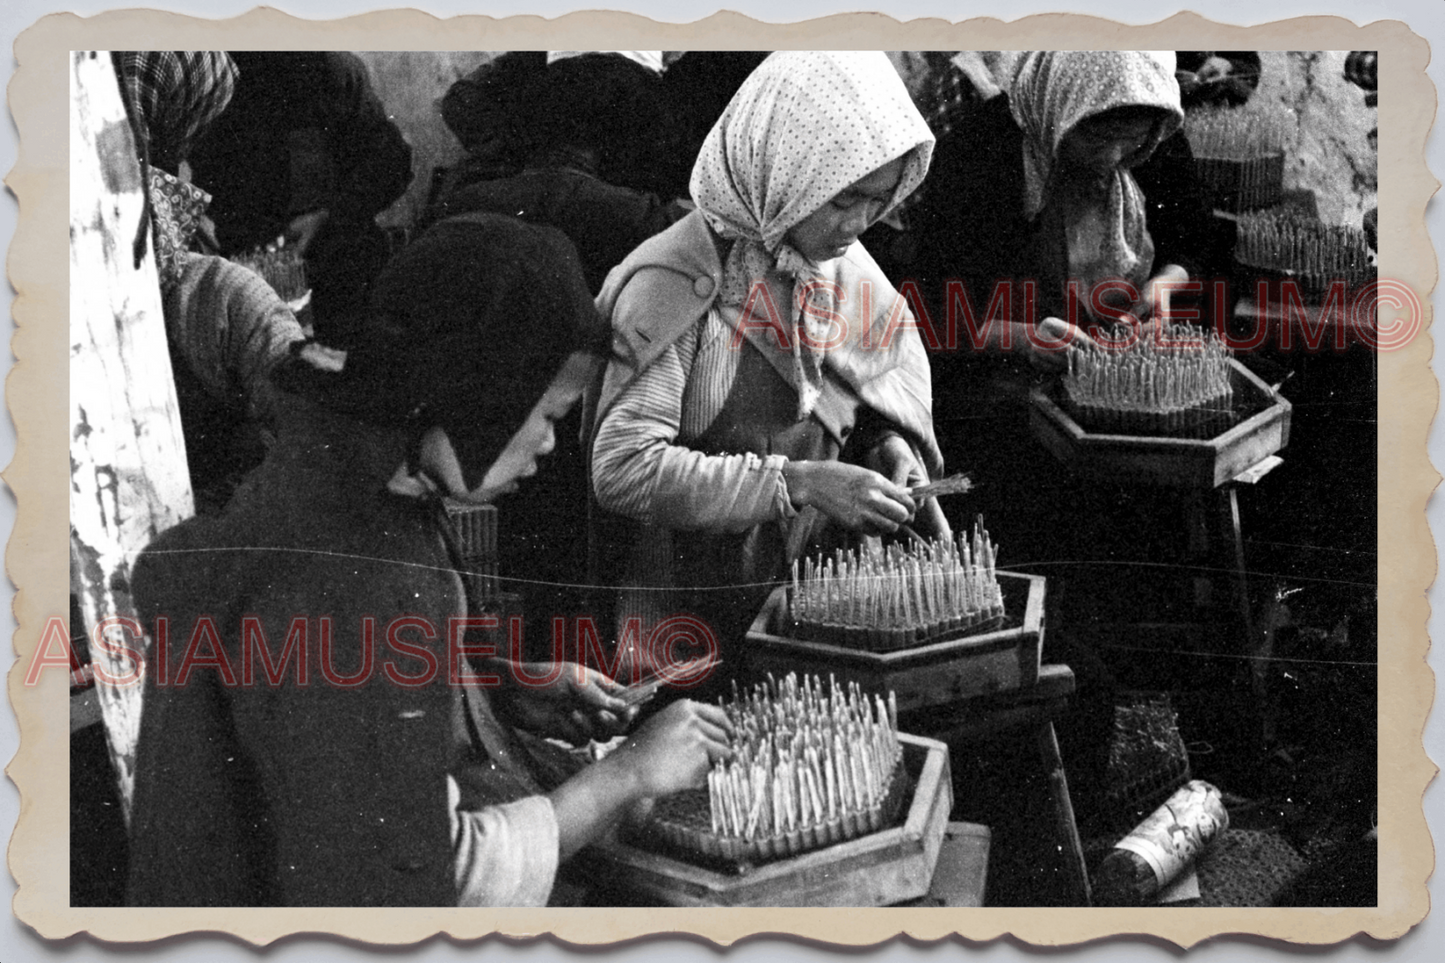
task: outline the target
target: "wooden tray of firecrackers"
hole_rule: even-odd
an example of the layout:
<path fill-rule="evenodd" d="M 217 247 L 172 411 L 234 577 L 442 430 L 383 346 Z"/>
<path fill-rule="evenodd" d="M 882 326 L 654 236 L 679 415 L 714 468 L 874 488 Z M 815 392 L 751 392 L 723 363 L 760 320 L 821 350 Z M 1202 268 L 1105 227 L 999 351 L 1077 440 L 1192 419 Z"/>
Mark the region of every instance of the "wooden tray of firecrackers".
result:
<path fill-rule="evenodd" d="M 1032 390 L 1030 421 L 1034 436 L 1063 463 L 1083 475 L 1108 480 L 1127 479 L 1166 486 L 1211 489 L 1225 483 L 1282 449 L 1288 443 L 1292 405 L 1236 359 L 1228 359 L 1232 396 L 1204 433 L 1196 428 L 1175 434 L 1128 433 L 1117 429 L 1085 426 L 1081 413 L 1072 409 L 1058 384 Z"/>
<path fill-rule="evenodd" d="M 1046 581 L 1042 576 L 996 571 L 1003 607 L 1002 614 L 952 628 L 934 637 L 914 637 L 906 647 L 874 648 L 851 644 L 845 634 L 830 640 L 811 632 L 808 638 L 797 637 L 788 614 L 787 586 L 775 588 L 747 634 L 744 661 L 749 676 L 794 670 L 854 681 L 870 692 L 894 692 L 900 712 L 945 704 L 972 697 L 1029 687 L 1037 682 L 1043 642 Z"/>
<path fill-rule="evenodd" d="M 703 856 L 668 839 L 647 817 L 631 822 L 591 848 L 589 857 L 600 872 L 613 875 L 640 899 L 666 906 L 882 906 L 922 897 L 929 892 L 952 806 L 952 789 L 947 746 L 934 740 L 898 733 L 902 759 L 888 796 L 896 800 L 896 812 L 888 818 L 869 819 L 867 833 L 795 855 L 781 854 L 763 862 Z"/>

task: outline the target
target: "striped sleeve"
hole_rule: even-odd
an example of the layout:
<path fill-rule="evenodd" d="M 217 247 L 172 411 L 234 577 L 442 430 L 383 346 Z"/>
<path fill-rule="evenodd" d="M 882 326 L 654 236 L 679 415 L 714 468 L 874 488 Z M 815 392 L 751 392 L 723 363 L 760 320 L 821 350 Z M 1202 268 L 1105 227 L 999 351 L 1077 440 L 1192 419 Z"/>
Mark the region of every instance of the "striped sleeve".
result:
<path fill-rule="evenodd" d="M 679 438 L 699 435 L 719 410 L 737 366 L 723 353 L 709 350 L 711 340 L 685 336 L 665 351 L 648 369 L 632 381 L 601 421 L 594 444 L 593 485 L 599 504 L 607 510 L 647 523 L 683 530 L 743 531 L 759 523 L 794 515 L 781 471 L 786 459 L 778 454 L 762 457 L 751 453 L 708 455 L 686 446 Z"/>

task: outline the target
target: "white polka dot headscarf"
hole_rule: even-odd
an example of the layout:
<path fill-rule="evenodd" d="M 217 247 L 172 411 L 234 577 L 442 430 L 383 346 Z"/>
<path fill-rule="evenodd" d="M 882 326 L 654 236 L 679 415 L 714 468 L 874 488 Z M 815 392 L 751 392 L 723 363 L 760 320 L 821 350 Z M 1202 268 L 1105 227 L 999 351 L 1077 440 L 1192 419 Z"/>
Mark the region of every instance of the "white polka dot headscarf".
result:
<path fill-rule="evenodd" d="M 807 329 L 815 344 L 829 337 L 801 307 L 819 267 L 784 240 L 788 231 L 854 183 L 896 158 L 906 157 L 897 189 L 879 217 L 884 216 L 924 180 L 935 140 L 892 64 L 882 52 L 788 52 L 773 53 L 747 78 L 705 140 L 691 176 L 691 195 L 712 228 L 723 238 L 735 241 L 726 258 L 719 297 L 722 305 L 741 306 L 754 282 L 773 273 L 792 278 L 791 321 Z M 798 418 L 808 417 L 821 394 L 823 356 L 798 336 L 792 339 L 793 385 L 798 393 Z M 844 307 L 829 289 L 815 290 L 812 299 L 825 318 Z"/>
<path fill-rule="evenodd" d="M 914 190 L 925 178 L 934 139 L 892 64 L 882 52 L 820 51 L 785 51 L 773 54 L 748 77 L 707 137 L 692 172 L 690 187 L 694 201 L 720 236 L 757 242 L 776 255 L 787 231 L 853 183 L 895 158 L 907 156 L 900 182 L 888 210 Z"/>
<path fill-rule="evenodd" d="M 1063 138 L 1085 119 L 1121 106 L 1149 106 L 1160 110 L 1161 121 L 1145 151 L 1145 156 L 1184 122 L 1173 51 L 1095 51 L 1033 51 L 1018 60 L 1010 93 L 1010 111 L 1025 135 L 1025 165 L 1028 213 L 1032 217 L 1044 206 L 1049 179 Z"/>
<path fill-rule="evenodd" d="M 1024 134 L 1025 210 L 1030 218 L 1038 216 L 1048 202 L 1061 145 L 1068 134 L 1084 120 L 1120 106 L 1155 107 L 1159 117 L 1150 139 L 1130 163 L 1142 162 L 1183 123 L 1183 114 L 1175 72 L 1175 55 L 1170 51 L 1037 51 L 1026 54 L 1017 65 L 1010 93 L 1010 111 Z M 1068 275 L 1091 287 L 1107 279 L 1121 278 L 1142 286 L 1153 267 L 1155 247 L 1147 227 L 1146 199 L 1129 168 L 1114 170 L 1088 211 L 1071 211 L 1065 231 L 1068 242 Z"/>

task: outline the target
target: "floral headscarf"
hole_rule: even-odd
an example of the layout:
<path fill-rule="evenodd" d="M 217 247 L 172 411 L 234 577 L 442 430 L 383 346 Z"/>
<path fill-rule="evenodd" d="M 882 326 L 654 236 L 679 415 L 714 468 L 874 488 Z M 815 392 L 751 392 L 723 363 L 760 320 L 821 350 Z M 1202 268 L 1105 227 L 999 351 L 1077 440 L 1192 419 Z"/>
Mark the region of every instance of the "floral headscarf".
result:
<path fill-rule="evenodd" d="M 1010 111 L 1024 134 L 1024 162 L 1027 214 L 1032 219 L 1046 206 L 1061 144 L 1068 133 L 1084 120 L 1120 106 L 1158 107 L 1161 119 L 1138 159 L 1145 158 L 1184 122 L 1172 51 L 1033 51 L 1018 62 L 1010 92 Z M 1087 252 L 1070 243 L 1070 271 L 1091 284 L 1110 276 L 1139 281 L 1152 265 L 1154 245 L 1147 232 L 1144 195 L 1127 169 L 1116 169 L 1101 204 L 1085 213 L 1090 224 L 1080 226 L 1090 238 Z"/>
<path fill-rule="evenodd" d="M 788 51 L 772 54 L 744 82 L 704 142 L 691 176 L 691 195 L 715 233 L 735 242 L 724 266 L 721 299 L 725 306 L 742 307 L 753 282 L 775 273 L 793 279 L 792 319 L 794 327 L 816 323 L 802 312 L 801 294 L 820 274 L 819 267 L 785 241 L 788 231 L 851 185 L 896 158 L 905 158 L 899 183 L 882 216 L 923 182 L 935 141 L 892 64 L 882 52 Z M 800 346 L 803 338 L 792 338 L 801 417 L 810 413 L 820 390 L 822 358 Z M 839 309 L 824 289 L 813 288 L 809 298 L 816 307 L 835 312 Z M 815 342 L 827 341 L 827 332 L 808 330 Z"/>

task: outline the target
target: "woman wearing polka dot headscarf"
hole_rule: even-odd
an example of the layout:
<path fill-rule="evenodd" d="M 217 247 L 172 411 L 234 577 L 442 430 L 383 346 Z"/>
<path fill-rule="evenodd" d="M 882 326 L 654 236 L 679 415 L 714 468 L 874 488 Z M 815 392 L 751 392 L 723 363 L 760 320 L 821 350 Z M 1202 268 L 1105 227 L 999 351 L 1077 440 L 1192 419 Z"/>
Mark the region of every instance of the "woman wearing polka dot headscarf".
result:
<path fill-rule="evenodd" d="M 1106 323 L 1126 307 L 1143 316 L 1152 306 L 1148 282 L 1206 276 L 1229 265 L 1233 228 L 1216 224 L 1204 202 L 1187 142 L 1180 132 L 1183 116 L 1172 51 L 1032 51 L 1020 55 L 1009 78 L 1007 93 L 977 107 L 940 140 L 926 198 L 908 214 L 918 256 L 909 266 L 935 313 L 954 310 L 962 287 L 980 324 L 994 301 L 1013 323 L 1008 342 L 1012 352 L 1031 352 L 1023 325 L 1064 317 L 1087 327 L 1094 320 Z M 1110 303 L 1115 310 L 1090 305 L 1090 294 L 1101 282 L 1121 279 L 1132 284 L 1139 297 Z M 1032 353 L 1029 360 L 1057 366 L 1059 355 Z M 1080 298 L 1072 312 L 1067 289 L 1074 281 Z M 1062 322 L 1054 323 L 1049 337 L 1063 336 Z M 1005 327 L 995 324 L 990 333 L 1000 340 Z M 956 361 L 968 363 L 966 343 Z"/>
<path fill-rule="evenodd" d="M 934 140 L 893 67 L 882 53 L 784 52 L 771 55 L 743 84 L 707 138 L 691 175 L 696 212 L 640 247 L 610 275 L 597 303 L 613 324 L 614 356 L 602 387 L 593 432 L 592 479 L 600 508 L 624 519 L 596 539 L 607 571 L 623 585 L 621 618 L 640 615 L 644 632 L 659 619 L 683 613 L 703 620 L 723 648 L 736 642 L 792 559 L 842 532 L 881 536 L 908 524 L 927 533 L 947 529 L 935 502 L 915 503 L 908 489 L 943 468 L 932 425 L 930 372 L 922 338 L 910 313 L 857 238 L 920 184 L 928 166 Z"/>

